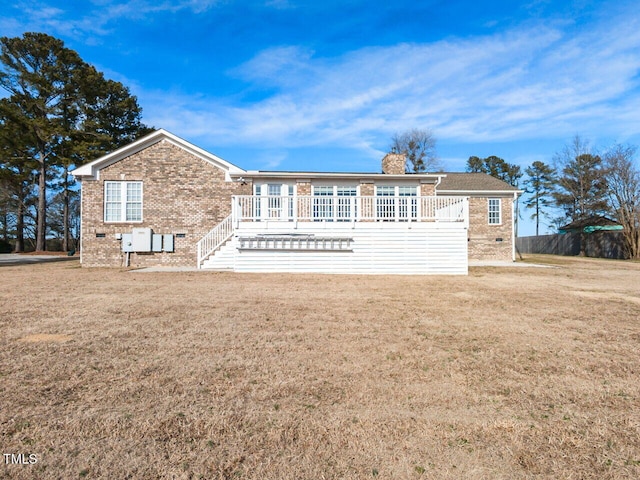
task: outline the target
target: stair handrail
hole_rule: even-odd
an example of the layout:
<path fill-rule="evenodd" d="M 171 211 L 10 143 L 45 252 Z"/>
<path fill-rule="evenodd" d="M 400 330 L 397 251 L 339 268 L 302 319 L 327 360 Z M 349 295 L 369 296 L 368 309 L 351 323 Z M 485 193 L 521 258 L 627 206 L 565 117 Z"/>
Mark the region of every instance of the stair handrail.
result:
<path fill-rule="evenodd" d="M 204 236 L 197 244 L 197 255 L 198 259 L 197 264 L 197 268 L 202 268 L 202 262 L 213 253 L 232 236 L 234 230 L 232 219 L 233 215 L 229 215 Z"/>

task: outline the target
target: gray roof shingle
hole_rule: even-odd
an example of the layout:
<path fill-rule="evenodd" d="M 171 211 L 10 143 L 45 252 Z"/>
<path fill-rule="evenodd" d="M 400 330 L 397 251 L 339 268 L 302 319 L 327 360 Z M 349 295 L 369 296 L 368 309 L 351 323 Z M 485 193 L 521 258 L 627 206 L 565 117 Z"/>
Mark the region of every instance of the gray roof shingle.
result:
<path fill-rule="evenodd" d="M 484 173 L 474 173 L 444 172 L 447 176 L 442 179 L 440 184 L 437 188 L 438 191 L 510 191 L 516 192 L 518 189 L 501 180 Z"/>

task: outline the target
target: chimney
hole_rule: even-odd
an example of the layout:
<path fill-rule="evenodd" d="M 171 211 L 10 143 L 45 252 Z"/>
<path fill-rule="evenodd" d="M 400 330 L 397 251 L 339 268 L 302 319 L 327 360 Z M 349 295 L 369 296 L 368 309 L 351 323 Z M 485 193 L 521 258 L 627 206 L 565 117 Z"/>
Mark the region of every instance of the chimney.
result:
<path fill-rule="evenodd" d="M 382 170 L 384 174 L 390 174 L 394 175 L 401 174 L 405 174 L 406 170 L 406 155 L 402 153 L 397 153 L 393 148 L 391 153 L 386 154 L 382 161 Z"/>

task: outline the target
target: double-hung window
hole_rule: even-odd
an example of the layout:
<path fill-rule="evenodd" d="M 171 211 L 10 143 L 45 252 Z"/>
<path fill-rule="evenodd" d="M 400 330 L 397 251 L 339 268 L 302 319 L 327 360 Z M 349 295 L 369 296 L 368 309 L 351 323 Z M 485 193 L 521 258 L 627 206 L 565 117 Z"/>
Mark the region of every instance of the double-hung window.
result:
<path fill-rule="evenodd" d="M 313 213 L 314 221 L 354 221 L 357 216 L 357 207 L 356 203 L 357 197 L 357 186 L 334 186 L 313 186 Z"/>
<path fill-rule="evenodd" d="M 322 220 L 333 221 L 333 200 L 334 190 L 333 186 L 314 186 L 313 195 L 313 213 L 314 221 L 320 221 Z"/>
<path fill-rule="evenodd" d="M 376 186 L 376 197 L 377 214 L 376 216 L 378 221 L 393 221 L 395 218 L 395 201 L 394 199 L 396 191 L 394 186 Z"/>
<path fill-rule="evenodd" d="M 142 181 L 105 181 L 104 186 L 104 222 L 142 222 L 142 208 L 143 204 L 142 185 Z"/>
<path fill-rule="evenodd" d="M 398 216 L 400 221 L 407 221 L 409 218 L 415 221 L 417 218 L 417 187 L 413 186 L 398 186 L 398 208 L 399 206 Z"/>
<path fill-rule="evenodd" d="M 417 219 L 417 210 L 418 206 L 417 197 L 417 186 L 376 186 L 377 221 L 407 221 Z"/>
<path fill-rule="evenodd" d="M 501 218 L 501 202 L 500 198 L 488 198 L 488 223 L 491 225 L 498 225 L 502 223 Z"/>
<path fill-rule="evenodd" d="M 357 191 L 357 187 L 353 186 L 336 186 L 337 204 L 337 221 L 354 221 L 357 217 L 357 205 L 356 201 Z"/>

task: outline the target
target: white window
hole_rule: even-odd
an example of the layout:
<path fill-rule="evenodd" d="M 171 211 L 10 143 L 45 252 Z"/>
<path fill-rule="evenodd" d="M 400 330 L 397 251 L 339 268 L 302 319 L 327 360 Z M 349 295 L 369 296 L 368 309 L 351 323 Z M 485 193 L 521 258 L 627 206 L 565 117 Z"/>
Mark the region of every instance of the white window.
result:
<path fill-rule="evenodd" d="M 501 202 L 499 198 L 488 198 L 488 223 L 493 225 L 497 225 L 501 224 Z"/>
<path fill-rule="evenodd" d="M 313 186 L 313 193 L 314 197 L 313 206 L 313 215 L 315 221 L 326 220 L 332 220 L 333 216 L 333 204 L 332 197 L 334 194 L 334 190 L 333 186 Z"/>
<path fill-rule="evenodd" d="M 357 190 L 357 186 L 313 186 L 313 209 L 314 221 L 319 221 L 323 220 L 330 221 L 350 221 L 355 220 L 357 213 L 357 207 L 356 202 Z"/>
<path fill-rule="evenodd" d="M 336 186 L 337 204 L 337 221 L 346 221 L 355 220 L 357 216 L 357 204 L 356 200 L 357 192 L 357 187 L 353 186 Z"/>
<path fill-rule="evenodd" d="M 396 191 L 394 186 L 376 186 L 376 196 L 378 197 L 376 202 L 377 210 L 377 219 L 380 221 L 390 221 L 395 219 L 395 203 L 394 198 Z"/>
<path fill-rule="evenodd" d="M 104 204 L 104 222 L 142 222 L 142 182 L 138 181 L 134 182 L 124 182 L 105 181 Z"/>
<path fill-rule="evenodd" d="M 258 197 L 257 199 L 254 199 L 255 210 L 255 214 L 254 217 L 257 221 L 260 221 L 261 215 L 261 203 L 260 199 L 261 191 L 261 185 L 257 184 L 254 184 L 254 195 Z"/>
<path fill-rule="evenodd" d="M 417 218 L 417 186 L 376 186 L 377 221 L 406 221 Z"/>
<path fill-rule="evenodd" d="M 294 217 L 294 199 L 293 201 L 294 193 L 294 186 L 292 185 L 288 185 L 288 199 L 286 199 L 288 204 L 288 211 L 289 221 L 293 221 Z"/>
<path fill-rule="evenodd" d="M 407 221 L 408 217 L 415 219 L 417 218 L 417 187 L 413 186 L 398 186 L 398 197 L 412 197 L 410 198 L 398 198 L 399 204 L 398 203 L 399 210 L 399 217 L 400 221 Z"/>

